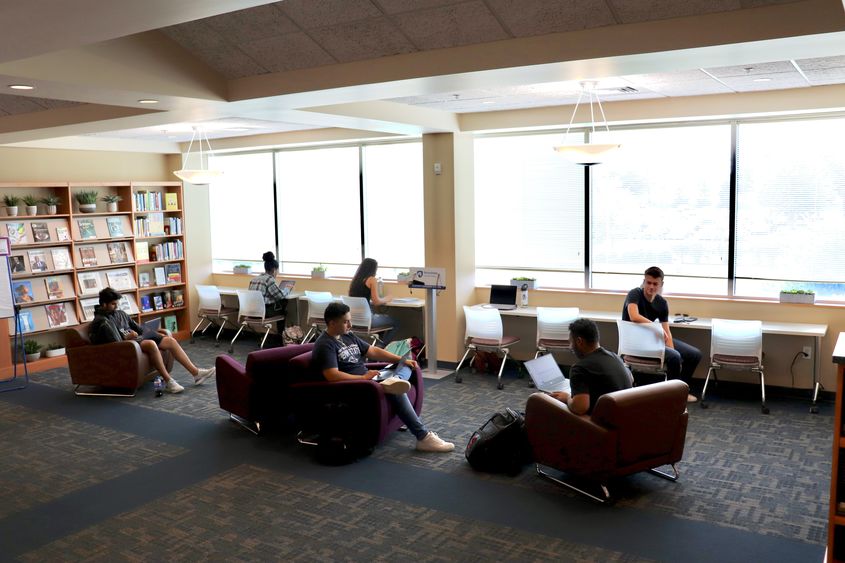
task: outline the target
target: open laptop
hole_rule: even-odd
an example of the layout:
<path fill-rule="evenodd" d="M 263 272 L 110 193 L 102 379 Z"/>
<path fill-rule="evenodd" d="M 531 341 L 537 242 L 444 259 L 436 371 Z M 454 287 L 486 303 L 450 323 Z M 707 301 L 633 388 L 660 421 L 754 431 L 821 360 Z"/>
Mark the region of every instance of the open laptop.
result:
<path fill-rule="evenodd" d="M 511 310 L 516 309 L 517 286 L 507 285 L 491 285 L 489 303 L 483 307 L 494 308 L 501 310 Z"/>
<path fill-rule="evenodd" d="M 287 298 L 290 293 L 293 289 L 295 285 L 295 280 L 281 280 L 278 285 L 279 288 L 284 298 Z"/>
<path fill-rule="evenodd" d="M 411 351 L 410 350 L 404 354 L 397 363 L 389 365 L 379 371 L 381 373 L 372 380 L 379 382 L 394 376 L 406 380 L 410 379 L 413 369 L 404 362 L 411 358 Z"/>
<path fill-rule="evenodd" d="M 525 362 L 524 364 L 536 388 L 541 391 L 546 392 L 566 392 L 571 394 L 571 388 L 569 380 L 565 378 L 554 358 L 552 354 L 547 354 Z"/>

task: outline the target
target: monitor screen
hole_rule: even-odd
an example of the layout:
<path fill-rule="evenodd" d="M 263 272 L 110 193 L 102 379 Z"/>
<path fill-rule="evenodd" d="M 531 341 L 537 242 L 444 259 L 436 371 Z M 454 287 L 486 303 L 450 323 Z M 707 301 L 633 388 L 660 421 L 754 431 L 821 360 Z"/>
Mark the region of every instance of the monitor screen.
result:
<path fill-rule="evenodd" d="M 517 286 L 507 285 L 492 285 L 490 292 L 490 303 L 495 304 L 516 305 L 517 290 Z"/>

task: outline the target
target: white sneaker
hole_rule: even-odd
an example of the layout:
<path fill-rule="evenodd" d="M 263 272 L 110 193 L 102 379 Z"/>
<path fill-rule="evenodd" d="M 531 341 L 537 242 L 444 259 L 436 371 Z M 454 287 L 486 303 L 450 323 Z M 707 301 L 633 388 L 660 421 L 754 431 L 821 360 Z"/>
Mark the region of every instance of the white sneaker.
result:
<path fill-rule="evenodd" d="M 384 391 L 386 394 L 399 395 L 407 393 L 411 389 L 411 384 L 405 380 L 394 376 L 386 379 L 380 382 Z"/>
<path fill-rule="evenodd" d="M 698 398 L 691 394 L 688 394 L 687 401 L 687 403 L 694 403 L 698 401 Z"/>
<path fill-rule="evenodd" d="M 453 451 L 456 448 L 454 444 L 443 440 L 434 432 L 430 432 L 422 439 L 417 441 L 416 450 L 426 452 L 438 452 L 445 453 Z"/>
<path fill-rule="evenodd" d="M 204 382 L 211 377 L 213 377 L 216 371 L 215 367 L 209 368 L 199 368 L 198 373 L 194 378 L 195 385 L 200 385 Z"/>
<path fill-rule="evenodd" d="M 169 393 L 176 394 L 180 393 L 184 391 L 184 387 L 179 384 L 176 380 L 171 378 L 172 379 L 168 380 L 165 386 L 165 390 Z"/>

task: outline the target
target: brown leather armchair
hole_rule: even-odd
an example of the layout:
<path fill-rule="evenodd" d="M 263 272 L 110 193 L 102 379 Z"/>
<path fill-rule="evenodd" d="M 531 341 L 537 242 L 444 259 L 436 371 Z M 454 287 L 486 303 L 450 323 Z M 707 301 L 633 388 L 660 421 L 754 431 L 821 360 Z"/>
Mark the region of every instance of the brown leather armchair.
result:
<path fill-rule="evenodd" d="M 609 479 L 646 471 L 676 482 L 679 475 L 675 464 L 682 459 L 688 419 L 686 401 L 689 389 L 686 383 L 677 379 L 606 394 L 599 398 L 591 416 L 580 416 L 571 412 L 565 404 L 545 394 L 535 393 L 529 397 L 526 408 L 526 428 L 539 475 L 600 502 L 606 502 L 611 499 L 606 485 Z M 571 476 L 595 483 L 600 487 L 603 497 L 598 497 L 542 470 L 540 466 L 548 466 L 562 471 Z M 664 465 L 672 465 L 673 475 L 655 469 Z"/>
<path fill-rule="evenodd" d="M 68 328 L 65 332 L 68 363 L 72 382 L 75 386 L 74 393 L 80 396 L 109 396 L 132 397 L 143 384 L 152 379 L 157 372 L 152 366 L 137 342 L 127 341 L 96 345 L 91 344 L 89 335 L 90 323 L 85 323 Z M 173 367 L 173 357 L 168 351 L 161 352 L 168 371 Z M 102 392 L 90 390 L 80 391 L 81 386 L 101 388 Z M 126 390 L 127 392 L 113 392 L 109 390 Z"/>

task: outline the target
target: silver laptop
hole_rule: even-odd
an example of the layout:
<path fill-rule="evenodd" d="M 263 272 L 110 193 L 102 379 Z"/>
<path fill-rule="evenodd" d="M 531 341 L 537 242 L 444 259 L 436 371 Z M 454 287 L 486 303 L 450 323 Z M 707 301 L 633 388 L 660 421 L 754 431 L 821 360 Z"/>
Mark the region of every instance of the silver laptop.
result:
<path fill-rule="evenodd" d="M 287 298 L 293 289 L 295 285 L 295 280 L 281 280 L 278 285 L 279 288 L 284 298 Z"/>
<path fill-rule="evenodd" d="M 569 380 L 565 378 L 554 358 L 552 354 L 547 354 L 525 362 L 524 364 L 536 388 L 541 391 L 546 392 L 566 392 L 571 394 L 571 388 Z"/>
<path fill-rule="evenodd" d="M 409 380 L 413 369 L 404 362 L 411 358 L 411 351 L 410 350 L 404 354 L 397 363 L 389 365 L 381 369 L 379 375 L 372 380 L 377 381 L 382 381 L 391 377 L 397 377 L 401 379 Z"/>
<path fill-rule="evenodd" d="M 489 304 L 485 305 L 485 307 L 494 308 L 501 310 L 511 310 L 516 309 L 517 286 L 507 285 L 491 285 Z"/>

